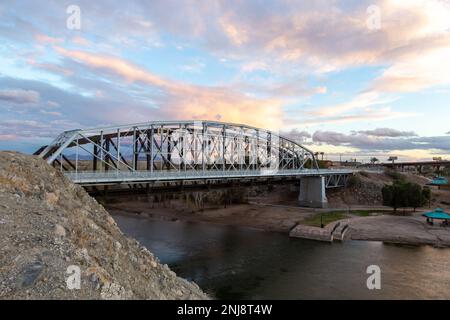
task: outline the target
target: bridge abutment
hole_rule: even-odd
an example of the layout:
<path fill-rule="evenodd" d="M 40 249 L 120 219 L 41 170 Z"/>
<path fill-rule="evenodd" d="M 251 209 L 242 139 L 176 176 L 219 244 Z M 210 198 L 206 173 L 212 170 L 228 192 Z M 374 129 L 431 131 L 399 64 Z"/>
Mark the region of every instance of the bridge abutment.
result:
<path fill-rule="evenodd" d="M 326 208 L 328 204 L 325 188 L 326 186 L 325 177 L 321 176 L 308 176 L 300 178 L 300 188 L 298 200 L 299 205 L 303 207 L 322 208 Z"/>

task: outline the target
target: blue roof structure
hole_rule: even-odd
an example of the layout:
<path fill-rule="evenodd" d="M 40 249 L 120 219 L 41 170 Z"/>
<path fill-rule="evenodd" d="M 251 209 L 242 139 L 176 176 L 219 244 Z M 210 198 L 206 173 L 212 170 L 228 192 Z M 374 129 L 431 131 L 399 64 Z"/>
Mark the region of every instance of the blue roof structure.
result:
<path fill-rule="evenodd" d="M 444 177 L 440 177 L 442 176 L 438 177 L 435 177 L 430 184 L 433 185 L 445 185 L 449 184 L 448 180 Z"/>
<path fill-rule="evenodd" d="M 434 219 L 449 220 L 450 220 L 450 214 L 447 213 L 442 210 L 444 209 L 438 208 L 433 211 L 425 213 L 422 215 L 428 218 Z"/>

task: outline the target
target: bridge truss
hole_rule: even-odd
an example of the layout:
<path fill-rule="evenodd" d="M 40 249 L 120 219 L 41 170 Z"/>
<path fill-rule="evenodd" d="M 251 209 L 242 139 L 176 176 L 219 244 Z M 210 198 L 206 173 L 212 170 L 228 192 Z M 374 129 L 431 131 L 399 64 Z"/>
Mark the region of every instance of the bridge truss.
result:
<path fill-rule="evenodd" d="M 204 121 L 182 121 L 180 122 L 152 122 L 122 126 L 70 131 L 64 132 L 48 145 L 38 150 L 37 154 L 62 171 L 135 171 L 139 170 L 152 171 L 222 170 L 229 171 L 255 170 L 264 168 L 275 169 L 293 169 L 318 168 L 316 159 L 311 151 L 296 142 L 263 129 L 227 123 Z"/>
<path fill-rule="evenodd" d="M 174 181 L 218 179 L 230 179 L 268 177 L 295 177 L 303 175 L 327 175 L 327 188 L 344 185 L 348 173 L 325 170 L 320 170 L 313 152 L 295 141 L 267 130 L 244 125 L 211 121 L 157 121 L 152 122 L 91 129 L 66 131 L 61 134 L 48 145 L 41 148 L 34 153 L 63 172 L 74 182 L 84 185 L 131 184 L 140 184 L 157 181 Z"/>

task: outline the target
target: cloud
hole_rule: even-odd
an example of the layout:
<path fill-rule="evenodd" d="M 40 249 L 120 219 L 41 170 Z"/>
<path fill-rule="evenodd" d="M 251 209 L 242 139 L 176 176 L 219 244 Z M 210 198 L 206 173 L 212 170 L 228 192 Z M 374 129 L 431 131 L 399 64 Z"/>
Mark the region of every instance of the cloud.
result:
<path fill-rule="evenodd" d="M 33 120 L 12 119 L 0 121 L 0 135 L 4 137 L 9 137 L 8 141 L 14 138 L 19 139 L 27 139 L 31 138 L 35 139 L 45 137 L 49 137 L 50 133 L 55 134 L 54 130 L 52 130 L 50 124 L 44 124 L 40 122 Z"/>
<path fill-rule="evenodd" d="M 373 91 L 357 94 L 351 101 L 343 103 L 330 106 L 325 106 L 317 108 L 307 111 L 307 113 L 313 116 L 324 117 L 328 117 L 340 114 L 357 109 L 361 109 L 376 105 L 384 104 L 388 101 L 381 99 L 379 93 Z"/>
<path fill-rule="evenodd" d="M 63 114 L 60 112 L 54 111 L 50 111 L 42 109 L 41 108 L 40 113 L 41 113 L 45 115 L 57 116 L 61 116 Z"/>
<path fill-rule="evenodd" d="M 308 132 L 306 131 L 301 131 L 297 129 L 293 129 L 290 131 L 285 132 L 281 131 L 280 134 L 280 135 L 288 138 L 297 142 L 301 143 L 305 142 L 313 136 Z"/>
<path fill-rule="evenodd" d="M 183 71 L 195 73 L 200 73 L 205 67 L 205 63 L 204 63 L 200 61 L 193 61 L 192 63 L 184 65 L 181 68 Z"/>
<path fill-rule="evenodd" d="M 392 110 L 392 108 L 388 107 L 384 107 L 382 108 L 373 109 L 371 108 L 365 108 L 358 112 L 354 113 L 349 113 L 340 115 L 328 116 L 322 116 L 312 115 L 311 116 L 309 112 L 305 112 L 297 117 L 291 117 L 284 120 L 286 124 L 290 124 L 301 123 L 305 125 L 335 124 L 352 122 L 359 121 L 380 121 L 390 119 L 410 117 L 414 117 L 419 115 L 418 113 L 410 112 L 401 112 Z"/>
<path fill-rule="evenodd" d="M 57 38 L 51 37 L 47 35 L 43 34 L 38 34 L 35 36 L 35 40 L 39 43 L 44 44 L 50 44 L 54 45 L 63 43 L 65 39 L 61 38 Z"/>
<path fill-rule="evenodd" d="M 51 112 L 59 112 L 61 118 L 54 127 L 53 136 L 58 132 L 66 130 L 96 126 L 108 124 L 125 123 L 130 123 L 147 120 L 162 120 L 163 117 L 158 109 L 156 109 L 141 99 L 130 99 L 129 93 L 122 91 L 113 85 L 115 83 L 95 83 L 95 86 L 109 93 L 103 99 L 85 92 L 85 87 L 91 88 L 92 84 L 89 80 L 85 83 L 81 82 L 76 86 L 76 90 L 64 90 L 41 81 L 37 81 L 18 79 L 6 77 L 0 77 L 0 87 L 20 87 L 28 91 L 35 91 L 40 92 L 41 98 L 39 102 L 31 108 L 22 109 L 14 108 L 8 108 L 8 106 L 0 104 L 0 108 L 2 113 L 2 120 L 14 120 L 23 119 L 24 121 L 31 120 L 41 123 L 53 123 L 53 119 L 54 114 L 50 117 L 40 110 Z"/>
<path fill-rule="evenodd" d="M 2 89 L 4 90 L 0 90 L 0 101 L 13 102 L 11 103 L 22 104 L 36 104 L 39 100 L 40 96 L 38 92 L 32 90 L 14 89 Z"/>
<path fill-rule="evenodd" d="M 382 92 L 415 92 L 433 86 L 450 84 L 450 63 L 445 62 L 450 55 L 450 45 L 448 47 L 440 48 L 430 52 L 425 52 L 420 55 L 412 57 L 406 57 L 387 68 L 379 78 L 375 79 L 370 89 Z M 450 43 L 450 36 L 448 36 L 446 42 Z M 422 43 L 422 46 L 426 46 L 426 43 Z"/>
<path fill-rule="evenodd" d="M 17 140 L 17 136 L 13 134 L 0 134 L 0 141 L 13 141 Z"/>
<path fill-rule="evenodd" d="M 48 72 L 57 74 L 61 76 L 69 76 L 73 74 L 73 71 L 70 70 L 66 68 L 60 66 L 56 64 L 48 63 L 41 63 L 37 62 L 33 59 L 28 59 L 27 62 L 30 65 L 36 68 L 36 69 L 48 71 Z"/>
<path fill-rule="evenodd" d="M 311 108 L 312 107 L 300 112 L 301 122 L 311 125 L 339 123 L 345 123 L 365 120 L 374 121 L 378 121 L 390 119 L 412 117 L 419 116 L 421 113 L 413 112 L 405 112 L 395 111 L 390 105 L 398 99 L 396 98 L 382 96 L 379 92 L 367 90 L 358 94 L 349 101 L 333 105 Z"/>
<path fill-rule="evenodd" d="M 82 0 L 78 3 L 88 15 L 84 16 L 83 27 L 98 39 L 111 45 L 119 43 L 136 48 L 141 48 L 159 41 L 160 35 L 172 36 L 207 50 L 219 57 L 241 60 L 243 69 L 273 68 L 274 62 L 278 65 L 285 63 L 297 70 L 302 68 L 306 74 L 341 70 L 358 65 L 376 65 L 391 68 L 380 80 L 376 86 L 381 85 L 384 79 L 399 83 L 403 81 L 398 76 L 407 75 L 416 68 L 417 75 L 408 86 L 413 89 L 417 80 L 421 86 L 435 84 L 434 76 L 429 77 L 429 68 L 436 70 L 438 60 L 431 60 L 437 56 L 444 57 L 449 47 L 450 5 L 442 0 L 412 0 L 407 2 L 392 0 L 362 0 L 355 4 L 324 1 L 284 1 L 261 5 L 258 0 L 240 1 L 208 1 L 201 3 L 189 1 L 130 1 L 126 8 L 119 4 L 111 6 L 105 1 L 92 1 Z M 21 7 L 23 14 L 33 14 L 35 23 L 21 20 L 18 15 L 7 14 L 3 33 L 11 33 L 12 27 L 21 29 L 23 36 L 32 35 L 35 41 L 45 44 L 61 44 L 65 38 L 80 45 L 87 44 L 88 39 L 76 37 L 65 28 L 65 15 L 56 13 L 65 12 L 65 5 L 57 3 L 46 6 L 44 11 L 39 4 L 30 3 Z M 382 14 L 381 30 L 370 30 L 366 23 L 368 16 L 366 9 L 373 4 L 379 6 Z M 45 30 L 51 30 L 54 36 L 45 35 Z M 406 88 L 402 83 L 399 88 Z M 386 84 L 385 89 L 391 88 Z"/>
<path fill-rule="evenodd" d="M 242 73 L 243 72 L 250 72 L 264 70 L 262 71 L 268 70 L 269 67 L 268 66 L 265 61 L 251 61 L 243 64 L 240 69 Z"/>
<path fill-rule="evenodd" d="M 369 130 L 357 131 L 357 133 L 370 136 L 385 137 L 406 137 L 417 136 L 417 134 L 413 131 L 401 131 L 396 129 L 388 128 L 377 128 L 373 130 Z"/>
<path fill-rule="evenodd" d="M 10 103 L 0 104 L 3 119 L 25 119 L 50 122 L 59 113 L 58 129 L 91 125 L 161 119 L 203 118 L 246 123 L 266 128 L 298 128 L 300 123 L 309 126 L 402 118 L 431 113 L 426 107 L 419 109 L 420 98 L 406 113 L 396 108 L 395 102 L 410 95 L 392 95 L 398 92 L 412 93 L 432 87 L 444 88 L 450 84 L 450 65 L 447 61 L 450 54 L 450 6 L 447 1 L 413 0 L 406 2 L 395 0 L 366 0 L 345 2 L 321 0 L 315 1 L 300 1 L 282 0 L 261 5 L 259 0 L 237 1 L 145 1 L 131 0 L 126 4 L 111 5 L 106 1 L 79 0 L 83 13 L 82 34 L 65 28 L 65 2 L 52 2 L 45 6 L 33 1 L 3 7 L 0 39 L 4 45 L 0 56 L 6 67 L 1 71 L 13 76 L 40 79 L 36 82 L 22 82 L 28 86 L 12 85 L 12 81 L 4 81 L 0 87 L 36 91 L 39 95 L 35 108 L 20 108 L 11 104 L 26 104 L 30 99 L 7 95 L 0 98 Z M 379 5 L 382 15 L 381 30 L 369 30 L 366 25 L 368 5 Z M 381 144 L 381 138 L 421 138 L 416 136 L 360 132 L 361 143 Z M 153 57 L 162 57 L 171 67 L 148 67 L 160 62 Z M 360 84 L 347 84 L 355 74 Z M 183 47 L 182 60 L 175 48 Z M 354 94 L 345 101 L 333 99 Z M 164 70 L 170 77 L 152 71 Z M 360 74 L 373 75 L 368 79 Z M 300 139 L 310 139 L 299 134 Z M 55 84 L 47 86 L 43 82 Z"/>
<path fill-rule="evenodd" d="M 77 45 L 82 46 L 90 46 L 92 43 L 90 41 L 85 38 L 78 36 L 76 36 L 72 38 L 72 42 Z"/>
<path fill-rule="evenodd" d="M 246 30 L 245 30 L 240 26 L 232 22 L 226 17 L 221 17 L 219 21 L 220 26 L 225 34 L 231 42 L 233 44 L 237 46 L 239 46 L 243 44 L 248 41 L 248 36 Z"/>
<path fill-rule="evenodd" d="M 257 96 L 277 97 L 277 98 L 286 100 L 295 98 L 312 96 L 316 94 L 324 94 L 327 92 L 327 88 L 323 86 L 310 87 L 303 80 L 299 79 L 295 80 L 290 78 L 289 80 L 274 82 L 253 83 L 245 82 L 237 82 L 233 84 L 234 87 Z"/>
<path fill-rule="evenodd" d="M 148 86 L 158 91 L 154 98 L 156 105 L 160 108 L 159 113 L 173 119 L 214 119 L 219 113 L 224 121 L 243 123 L 270 128 L 278 128 L 281 123 L 281 108 L 284 101 L 278 98 L 257 98 L 248 96 L 232 87 L 204 86 L 188 84 L 174 80 L 163 78 L 141 67 L 120 58 L 81 51 L 68 50 L 57 46 L 55 50 L 64 56 L 88 67 L 94 72 L 101 72 L 112 79 L 117 78 L 129 85 L 134 84 Z"/>
<path fill-rule="evenodd" d="M 313 134 L 312 138 L 314 142 L 331 144 L 332 145 L 352 145 L 357 143 L 360 144 L 361 142 L 366 143 L 370 140 L 367 136 L 361 135 L 348 135 L 332 131 L 317 131 Z"/>
<path fill-rule="evenodd" d="M 332 131 L 321 131 L 319 130 L 314 133 L 312 137 L 313 142 L 320 144 L 329 144 L 335 146 L 344 146 L 356 148 L 360 150 L 373 152 L 374 151 L 412 150 L 439 150 L 448 153 L 450 152 L 450 137 L 446 136 L 426 137 L 409 137 L 405 138 L 395 137 L 397 138 L 380 137 L 359 133 L 345 134 Z"/>

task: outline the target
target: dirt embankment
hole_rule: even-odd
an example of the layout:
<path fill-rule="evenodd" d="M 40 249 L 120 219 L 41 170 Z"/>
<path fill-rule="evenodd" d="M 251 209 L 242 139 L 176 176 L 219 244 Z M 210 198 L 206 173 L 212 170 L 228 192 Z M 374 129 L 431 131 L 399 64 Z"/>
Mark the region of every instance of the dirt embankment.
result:
<path fill-rule="evenodd" d="M 353 219 L 348 221 L 349 226 L 348 235 L 350 239 L 357 240 L 382 241 L 390 243 L 416 245 L 429 245 L 437 247 L 450 247 L 450 228 L 439 227 L 439 222 L 432 226 L 426 224 L 423 217 L 419 216 L 393 216 L 385 216 L 358 218 Z"/>
<path fill-rule="evenodd" d="M 304 220 L 320 212 L 351 209 L 356 210 L 390 210 L 382 205 L 382 197 L 381 190 L 385 184 L 391 184 L 394 180 L 389 174 L 364 172 L 356 174 L 356 183 L 346 188 L 331 189 L 327 190 L 328 204 L 329 209 L 298 208 L 298 196 L 299 188 L 298 183 L 274 185 L 261 185 L 249 187 L 232 187 L 228 189 L 224 189 L 205 191 L 187 191 L 183 193 L 170 194 L 123 196 L 115 195 L 109 199 L 99 198 L 99 202 L 104 200 L 106 209 L 112 214 L 137 214 L 143 217 L 173 221 L 179 220 L 194 222 L 201 222 L 250 227 L 271 231 L 288 232 L 298 224 L 302 224 Z M 433 201 L 432 206 L 440 206 L 445 209 L 448 208 L 439 202 L 443 199 L 450 201 L 450 191 L 433 189 Z M 414 174 L 402 174 L 402 179 L 424 185 L 429 181 L 425 178 Z"/>
<path fill-rule="evenodd" d="M 394 177 L 385 173 L 360 172 L 350 179 L 348 188 L 341 188 L 333 190 L 327 190 L 327 196 L 330 208 L 331 207 L 361 206 L 382 206 L 382 195 L 381 191 L 384 185 L 394 183 Z M 430 181 L 426 178 L 412 173 L 399 173 L 399 177 L 405 181 L 419 184 L 419 185 L 424 186 Z M 439 203 L 441 199 L 441 192 L 437 190 L 433 190 L 434 202 Z"/>
<path fill-rule="evenodd" d="M 84 189 L 71 183 L 58 172 L 36 157 L 10 152 L 0 152 L 0 299 L 199 299 L 208 298 L 197 285 L 176 276 L 166 265 L 162 265 L 145 247 L 140 246 L 138 242 L 123 235 L 112 218 L 101 205 L 87 194 Z M 75 289 L 77 285 L 77 267 L 80 271 L 80 289 Z M 72 286 L 67 286 L 67 279 Z"/>

